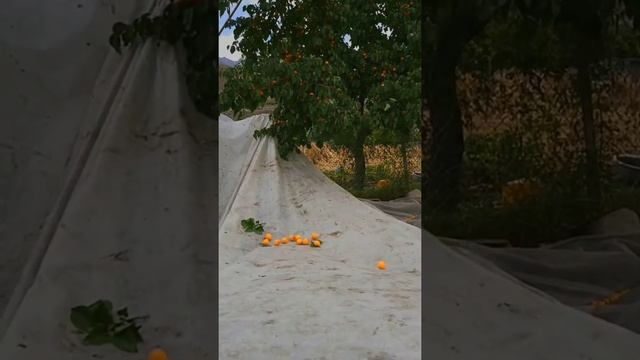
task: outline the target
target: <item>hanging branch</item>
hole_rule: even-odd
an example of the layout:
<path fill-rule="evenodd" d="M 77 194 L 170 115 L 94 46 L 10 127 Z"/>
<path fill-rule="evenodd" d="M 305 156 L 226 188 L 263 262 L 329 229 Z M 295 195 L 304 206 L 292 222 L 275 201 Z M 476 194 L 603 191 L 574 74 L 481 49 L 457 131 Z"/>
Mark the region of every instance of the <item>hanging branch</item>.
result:
<path fill-rule="evenodd" d="M 238 1 L 235 7 L 232 12 L 228 13 L 229 15 L 221 29 L 219 30 L 218 35 L 219 36 L 221 35 L 223 31 L 227 26 L 227 25 L 232 18 L 238 8 L 242 2 L 243 1 Z"/>
<path fill-rule="evenodd" d="M 198 111 L 211 118 L 216 118 L 217 100 L 216 88 L 212 86 L 217 80 L 215 52 L 217 40 L 215 36 L 215 27 L 211 19 L 216 12 L 212 2 L 197 0 L 184 0 L 177 3 L 172 3 L 166 7 L 161 15 L 153 17 L 148 12 L 142 15 L 129 24 L 119 22 L 114 24 L 108 43 L 120 54 L 123 47 L 129 47 L 139 41 L 153 40 L 165 42 L 171 45 L 181 44 L 185 49 L 187 61 L 187 65 L 184 73 L 190 97 Z"/>

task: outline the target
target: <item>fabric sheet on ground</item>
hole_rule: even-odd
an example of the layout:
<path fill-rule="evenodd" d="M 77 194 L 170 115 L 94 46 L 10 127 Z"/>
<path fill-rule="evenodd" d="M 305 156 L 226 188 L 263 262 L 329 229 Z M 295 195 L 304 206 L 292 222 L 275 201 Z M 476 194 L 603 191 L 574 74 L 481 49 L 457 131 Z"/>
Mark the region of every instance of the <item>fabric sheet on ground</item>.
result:
<path fill-rule="evenodd" d="M 598 231 L 537 248 L 497 248 L 480 245 L 476 241 L 441 238 L 445 243 L 465 256 L 501 270 L 523 282 L 551 296 L 562 303 L 640 334 L 640 221 L 638 215 L 627 209 L 621 209 L 605 216 L 592 224 Z M 389 202 L 363 200 L 399 219 L 410 222 L 421 218 L 419 193 L 415 192 L 406 197 Z"/>
<path fill-rule="evenodd" d="M 226 359 L 325 358 L 346 359 L 379 358 L 420 359 L 420 230 L 359 201 L 322 174 L 303 155 L 293 154 L 285 160 L 279 157 L 274 139 L 268 138 L 253 139 L 254 130 L 268 125 L 268 115 L 259 115 L 239 122 L 224 116 L 220 118 L 220 186 L 221 200 L 220 249 L 220 355 Z M 254 218 L 264 223 L 275 239 L 297 233 L 308 236 L 313 230 L 321 234 L 322 246 L 318 248 L 290 244 L 277 247 L 263 247 L 259 245 L 260 235 L 246 233 L 241 226 L 241 219 Z M 388 270 L 382 271 L 375 266 L 380 259 L 386 262 Z"/>

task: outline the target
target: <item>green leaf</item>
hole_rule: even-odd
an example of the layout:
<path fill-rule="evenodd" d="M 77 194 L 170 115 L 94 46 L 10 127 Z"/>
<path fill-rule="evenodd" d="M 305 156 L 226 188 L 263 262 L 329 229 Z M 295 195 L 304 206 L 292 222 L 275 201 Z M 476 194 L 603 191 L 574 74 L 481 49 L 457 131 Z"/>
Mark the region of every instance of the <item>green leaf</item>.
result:
<path fill-rule="evenodd" d="M 109 42 L 113 49 L 119 54 L 121 54 L 121 42 L 120 35 L 112 34 L 109 39 Z"/>
<path fill-rule="evenodd" d="M 135 340 L 136 340 L 141 343 L 143 342 L 143 339 L 139 331 L 141 328 L 141 326 L 137 325 L 134 326 L 135 331 L 132 331 Z"/>
<path fill-rule="evenodd" d="M 107 331 L 100 331 L 96 330 L 91 332 L 85 336 L 83 340 L 83 344 L 88 345 L 95 345 L 93 346 L 103 345 L 108 343 L 112 340 Z"/>
<path fill-rule="evenodd" d="M 119 349 L 127 352 L 136 353 L 137 351 L 137 344 L 142 342 L 142 338 L 138 330 L 140 329 L 136 325 L 131 325 L 113 335 L 112 342 Z"/>
<path fill-rule="evenodd" d="M 119 349 L 126 352 L 137 353 L 138 351 L 137 346 L 137 342 L 134 340 L 129 338 L 117 337 L 113 337 L 111 341 L 114 346 L 115 346 Z"/>
<path fill-rule="evenodd" d="M 71 309 L 71 322 L 84 333 L 83 344 L 88 345 L 102 345 L 110 342 L 123 351 L 132 352 L 137 352 L 137 344 L 143 342 L 140 332 L 141 327 L 136 321 L 149 319 L 148 315 L 130 318 L 126 307 L 119 309 L 116 313 L 120 321 L 114 322 L 113 307 L 111 302 L 107 300 L 99 300 L 88 306 L 78 306 Z"/>
<path fill-rule="evenodd" d="M 128 311 L 129 310 L 125 307 L 117 311 L 117 315 L 121 318 L 127 318 L 129 316 Z"/>
<path fill-rule="evenodd" d="M 111 301 L 100 300 L 89 306 L 90 315 L 90 319 L 92 324 L 105 324 L 110 325 L 114 323 L 112 312 L 113 307 Z"/>
<path fill-rule="evenodd" d="M 136 32 L 134 28 L 129 27 L 126 31 L 124 31 L 122 36 L 122 40 L 125 46 L 130 46 L 128 45 L 132 44 L 136 37 Z"/>
<path fill-rule="evenodd" d="M 71 309 L 70 321 L 77 329 L 83 332 L 89 332 L 91 328 L 91 313 L 88 307 L 84 306 L 78 306 Z"/>
<path fill-rule="evenodd" d="M 120 22 L 116 22 L 112 27 L 112 32 L 116 34 L 119 34 L 127 30 L 128 25 L 124 23 Z"/>
<path fill-rule="evenodd" d="M 89 305 L 89 309 L 93 312 L 100 311 L 101 309 L 105 309 L 110 312 L 112 311 L 113 307 L 112 303 L 110 301 L 106 300 L 99 300 Z"/>
<path fill-rule="evenodd" d="M 264 231 L 263 225 L 258 221 L 252 218 L 248 218 L 248 219 L 241 220 L 241 225 L 243 228 L 245 232 L 256 233 L 261 235 Z"/>

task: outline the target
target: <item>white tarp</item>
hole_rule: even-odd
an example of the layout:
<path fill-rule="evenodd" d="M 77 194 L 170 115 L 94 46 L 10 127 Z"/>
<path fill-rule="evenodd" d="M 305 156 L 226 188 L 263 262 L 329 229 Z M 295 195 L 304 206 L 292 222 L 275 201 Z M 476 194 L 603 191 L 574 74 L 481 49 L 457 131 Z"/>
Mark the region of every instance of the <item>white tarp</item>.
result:
<path fill-rule="evenodd" d="M 420 228 L 421 226 L 421 191 L 417 190 L 412 190 L 404 197 L 387 201 L 361 199 L 361 201 L 367 203 L 396 218 Z"/>
<path fill-rule="evenodd" d="M 420 318 L 420 230 L 359 201 L 322 174 L 303 155 L 291 154 L 286 161 L 278 156 L 274 140 L 269 138 L 253 139 L 253 131 L 268 124 L 268 115 L 259 115 L 237 122 L 223 115 L 220 119 L 220 173 L 221 213 L 219 259 L 220 359 L 421 359 Z M 260 247 L 260 235 L 244 233 L 240 220 L 254 218 L 266 224 L 266 229 L 277 238 L 296 233 L 307 235 L 313 231 L 320 233 L 324 242 L 320 248 L 290 244 L 277 247 Z M 385 261 L 388 270 L 382 271 L 375 266 L 379 260 Z"/>
<path fill-rule="evenodd" d="M 426 308 L 422 332 L 427 354 L 435 359 L 471 359 L 481 360 L 504 359 L 545 360 L 576 360 L 580 359 L 601 360 L 615 359 L 628 360 L 636 359 L 640 350 L 640 337 L 635 333 L 564 305 L 547 295 L 526 285 L 500 270 L 493 263 L 476 256 L 469 258 L 445 246 L 429 234 L 425 233 L 423 243 L 425 250 L 422 260 L 425 265 L 423 294 Z"/>
<path fill-rule="evenodd" d="M 269 123 L 264 114 L 236 122 L 224 116 L 220 119 L 220 153 L 221 179 L 221 193 L 232 192 L 229 203 L 221 203 L 222 222 L 220 232 L 220 353 L 222 359 L 326 358 L 355 359 L 413 359 L 419 355 L 413 350 L 423 346 L 428 359 L 548 359 L 579 360 L 635 359 L 640 348 L 637 334 L 566 306 L 499 270 L 495 265 L 478 257 L 465 256 L 447 247 L 430 234 L 423 233 L 424 258 L 419 259 L 416 229 L 354 198 L 322 175 L 302 156 L 293 154 L 287 162 L 279 158 L 272 138 L 252 139 L 253 131 Z M 251 217 L 264 221 L 277 238 L 288 233 L 318 231 L 326 236 L 321 250 L 290 245 L 265 248 L 258 246 L 259 236 L 244 234 L 239 221 Z M 423 293 L 425 304 L 422 327 L 417 323 L 420 269 L 412 264 L 421 264 L 425 267 Z M 372 266 L 379 258 L 387 261 L 390 269 L 382 273 Z M 234 155 L 232 148 L 244 149 L 242 153 Z M 421 343 L 416 336 L 419 328 L 422 335 Z"/>

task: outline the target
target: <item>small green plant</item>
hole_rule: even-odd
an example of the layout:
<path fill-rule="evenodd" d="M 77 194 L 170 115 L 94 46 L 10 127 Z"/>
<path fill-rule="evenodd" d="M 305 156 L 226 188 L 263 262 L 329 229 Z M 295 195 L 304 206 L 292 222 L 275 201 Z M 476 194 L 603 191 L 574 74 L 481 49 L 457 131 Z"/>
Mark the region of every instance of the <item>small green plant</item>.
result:
<path fill-rule="evenodd" d="M 138 344 L 144 342 L 139 332 L 141 325 L 138 324 L 139 321 L 148 319 L 148 316 L 134 317 L 130 318 L 126 307 L 118 310 L 114 316 L 112 303 L 107 300 L 99 300 L 88 306 L 77 306 L 71 309 L 70 321 L 76 328 L 78 333 L 84 335 L 83 342 L 84 345 L 103 345 L 111 343 L 119 349 L 128 352 L 136 353 Z"/>
<path fill-rule="evenodd" d="M 469 136 L 465 143 L 465 163 L 467 182 L 473 184 L 488 184 L 499 187 L 510 181 L 522 178 L 526 178 L 537 175 L 541 175 L 541 169 L 550 164 L 542 164 L 541 145 L 536 143 L 524 134 L 513 132 L 504 132 L 490 135 L 479 135 Z"/>
<path fill-rule="evenodd" d="M 260 234 L 264 233 L 264 229 L 263 224 L 262 224 L 258 221 L 252 218 L 248 218 L 248 219 L 241 220 L 241 224 L 245 232 Z"/>

